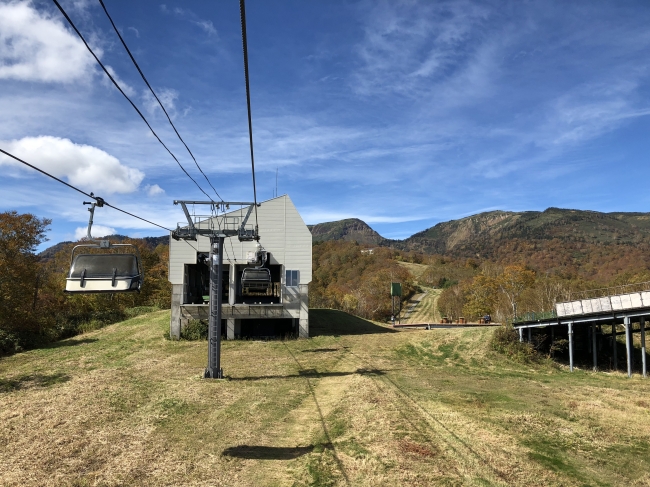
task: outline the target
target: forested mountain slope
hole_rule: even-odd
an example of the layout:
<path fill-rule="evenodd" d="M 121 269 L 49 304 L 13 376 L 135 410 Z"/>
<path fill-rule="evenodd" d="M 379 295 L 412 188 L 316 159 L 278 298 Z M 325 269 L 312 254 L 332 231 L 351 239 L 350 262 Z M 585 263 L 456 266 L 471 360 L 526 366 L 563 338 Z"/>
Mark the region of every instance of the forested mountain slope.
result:
<path fill-rule="evenodd" d="M 384 239 L 359 220 L 347 220 L 313 226 L 319 233 L 313 240 L 356 240 L 362 243 L 392 247 L 404 251 L 441 255 L 456 258 L 468 258 L 504 264 L 521 263 L 539 271 L 605 282 L 625 273 L 637 274 L 650 269 L 650 213 L 613 213 L 553 208 L 542 211 L 511 212 L 495 211 L 477 214 L 462 219 L 443 222 L 401 241 Z M 355 239 L 356 234 L 349 230 L 344 232 L 353 221 L 356 228 L 364 228 L 362 236 L 372 232 L 377 235 L 374 240 Z M 320 229 L 321 225 L 326 225 L 331 231 L 327 232 Z M 338 232 L 332 229 L 344 229 Z"/>
<path fill-rule="evenodd" d="M 168 235 L 157 237 L 146 237 L 131 239 L 130 237 L 121 235 L 109 235 L 101 238 L 103 239 L 107 239 L 114 243 L 120 243 L 127 239 L 132 240 L 141 241 L 150 248 L 153 249 L 159 245 L 169 245 L 169 237 Z M 53 258 L 57 253 L 68 245 L 74 243 L 69 241 L 65 241 L 56 244 L 44 250 L 37 255 L 43 260 L 48 260 Z"/>
<path fill-rule="evenodd" d="M 373 245 L 384 245 L 389 241 L 380 235 L 362 220 L 356 219 L 347 219 L 338 221 L 322 223 L 308 227 L 312 231 L 313 242 L 337 240 L 354 241 L 361 243 Z"/>
<path fill-rule="evenodd" d="M 457 220 L 441 223 L 401 241 L 398 245 L 407 249 L 431 253 L 473 256 L 477 254 L 488 257 L 494 255 L 505 242 L 515 239 L 528 242 L 558 240 L 564 242 L 604 245 L 611 244 L 629 244 L 650 243 L 650 213 L 610 213 L 552 208 L 542 211 L 513 212 L 497 211 L 482 213 Z"/>

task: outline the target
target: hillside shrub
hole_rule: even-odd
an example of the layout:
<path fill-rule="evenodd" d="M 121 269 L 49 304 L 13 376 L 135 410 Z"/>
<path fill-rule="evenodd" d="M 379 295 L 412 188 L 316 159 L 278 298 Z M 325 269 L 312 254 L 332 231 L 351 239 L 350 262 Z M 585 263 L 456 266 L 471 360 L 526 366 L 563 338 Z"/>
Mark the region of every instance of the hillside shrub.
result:
<path fill-rule="evenodd" d="M 15 334 L 8 332 L 4 330 L 0 329 L 0 356 L 5 355 L 9 355 L 13 354 L 22 350 L 20 343 L 19 337 Z"/>
<path fill-rule="evenodd" d="M 190 320 L 182 330 L 180 335 L 181 339 L 191 341 L 204 340 L 208 340 L 208 332 L 209 324 L 207 320 Z"/>
<path fill-rule="evenodd" d="M 540 358 L 539 354 L 531 344 L 524 342 L 520 342 L 519 335 L 517 331 L 510 325 L 505 325 L 496 329 L 490 341 L 490 348 L 495 351 L 502 354 L 515 361 L 525 363 L 537 362 Z"/>

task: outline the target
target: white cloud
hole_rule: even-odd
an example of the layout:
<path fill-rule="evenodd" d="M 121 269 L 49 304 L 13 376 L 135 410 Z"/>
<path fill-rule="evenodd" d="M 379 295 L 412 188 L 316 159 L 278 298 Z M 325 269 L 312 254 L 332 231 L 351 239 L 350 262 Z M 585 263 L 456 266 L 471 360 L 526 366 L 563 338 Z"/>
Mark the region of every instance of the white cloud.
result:
<path fill-rule="evenodd" d="M 117 234 L 116 229 L 114 228 L 101 225 L 93 225 L 91 231 L 91 236 L 95 238 L 103 237 L 109 235 L 113 235 Z M 77 227 L 75 231 L 75 239 L 79 240 L 87 236 L 87 227 Z"/>
<path fill-rule="evenodd" d="M 27 137 L 2 143 L 2 147 L 9 152 L 31 164 L 60 178 L 65 178 L 72 184 L 88 191 L 92 191 L 99 195 L 115 193 L 129 193 L 135 191 L 144 177 L 144 173 L 136 169 L 125 166 L 118 159 L 102 150 L 92 146 L 74 143 L 68 139 L 47 136 Z M 23 165 L 5 156 L 0 155 L 0 164 L 25 168 Z"/>
<path fill-rule="evenodd" d="M 405 2 L 387 2 L 372 4 L 365 18 L 364 39 L 353 48 L 361 63 L 360 69 L 353 75 L 353 89 L 361 94 L 394 93 L 405 95 L 421 96 L 420 90 L 429 91 L 433 84 L 454 76 L 457 71 L 471 65 L 475 47 L 472 36 L 488 15 L 488 10 L 469 2 L 448 2 L 425 3 Z"/>
<path fill-rule="evenodd" d="M 193 23 L 197 25 L 202 29 L 210 36 L 217 36 L 218 33 L 211 20 L 202 20 L 200 21 L 194 21 Z"/>
<path fill-rule="evenodd" d="M 88 77 L 92 72 L 94 61 L 82 43 L 77 37 L 66 30 L 61 21 L 53 18 L 46 13 L 37 11 L 29 1 L 0 4 L 0 79 L 13 79 L 27 81 L 56 82 L 67 83 Z"/>
<path fill-rule="evenodd" d="M 159 185 L 155 184 L 153 185 L 149 185 L 145 186 L 145 189 L 148 195 L 152 197 L 158 195 L 165 194 L 165 191 Z"/>
<path fill-rule="evenodd" d="M 107 70 L 118 85 L 121 87 L 125 94 L 131 98 L 135 96 L 136 92 L 131 86 L 120 78 L 115 71 L 111 66 L 105 65 Z M 115 89 L 113 84 L 108 77 L 104 75 L 102 78 L 102 84 L 107 87 Z"/>
<path fill-rule="evenodd" d="M 176 112 L 175 102 L 178 97 L 178 92 L 172 89 L 162 88 L 164 89 L 157 90 L 157 95 L 169 115 L 173 118 Z M 160 106 L 149 90 L 148 89 L 143 91 L 142 99 L 143 98 L 145 108 L 149 114 L 153 115 L 156 111 L 160 110 Z"/>
<path fill-rule="evenodd" d="M 173 14 L 177 17 L 198 26 L 208 34 L 208 36 L 218 36 L 218 33 L 211 20 L 202 19 L 195 13 L 191 10 L 177 7 L 172 10 L 168 8 L 165 4 L 161 4 L 160 8 L 163 13 L 168 14 Z"/>

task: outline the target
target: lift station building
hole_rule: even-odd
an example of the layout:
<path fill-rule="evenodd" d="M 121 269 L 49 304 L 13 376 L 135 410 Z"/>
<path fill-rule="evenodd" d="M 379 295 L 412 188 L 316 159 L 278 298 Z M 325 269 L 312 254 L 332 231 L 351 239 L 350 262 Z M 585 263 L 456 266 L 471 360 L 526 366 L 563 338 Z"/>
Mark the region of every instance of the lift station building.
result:
<path fill-rule="evenodd" d="M 260 248 L 256 241 L 240 242 L 236 236 L 225 239 L 223 260 L 222 333 L 229 339 L 244 337 L 260 337 L 309 336 L 308 299 L 308 286 L 312 278 L 312 235 L 288 195 L 284 195 L 263 202 L 258 206 L 257 211 L 261 249 L 266 252 L 266 260 L 262 265 L 270 279 L 269 287 L 263 290 L 246 288 L 242 283 L 243 271 L 256 266 L 250 262 Z M 169 266 L 169 277 L 172 287 L 170 334 L 172 338 L 180 339 L 181 331 L 190 320 L 209 320 L 209 262 L 210 241 L 208 237 L 198 235 L 196 241 L 176 240 L 170 237 Z M 245 217 L 249 207 L 245 207 L 202 220 L 199 225 L 209 225 L 215 228 L 227 224 L 239 224 Z M 249 223 L 255 223 L 254 210 L 249 217 Z"/>

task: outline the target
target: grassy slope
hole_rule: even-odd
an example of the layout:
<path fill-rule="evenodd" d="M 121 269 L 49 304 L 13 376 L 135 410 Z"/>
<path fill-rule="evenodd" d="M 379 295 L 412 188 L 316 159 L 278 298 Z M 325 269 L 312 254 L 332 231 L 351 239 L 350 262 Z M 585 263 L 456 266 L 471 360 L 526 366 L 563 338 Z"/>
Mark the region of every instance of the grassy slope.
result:
<path fill-rule="evenodd" d="M 408 269 L 415 278 L 422 290 L 424 295 L 413 311 L 407 318 L 404 317 L 409 306 L 422 296 L 422 293 L 415 296 L 410 300 L 402 304 L 402 323 L 436 323 L 440 321 L 440 315 L 437 309 L 437 303 L 441 290 L 424 286 L 419 282 L 419 278 L 427 268 L 427 265 L 407 262 L 399 262 L 399 264 Z"/>
<path fill-rule="evenodd" d="M 332 310 L 313 310 L 310 322 L 316 338 L 283 342 L 236 341 L 224 343 L 222 362 L 230 381 L 208 381 L 200 379 L 206 360 L 206 342 L 168 342 L 162 336 L 169 319 L 168 311 L 146 315 L 59 343 L 56 347 L 28 352 L 0 360 L 0 485 L 8 485 L 576 485 L 646 485 L 650 483 L 650 383 L 637 377 L 630 380 L 619 374 L 570 373 L 546 365 L 526 366 L 510 363 L 488 351 L 485 344 L 493 330 L 442 330 L 396 332 Z"/>

